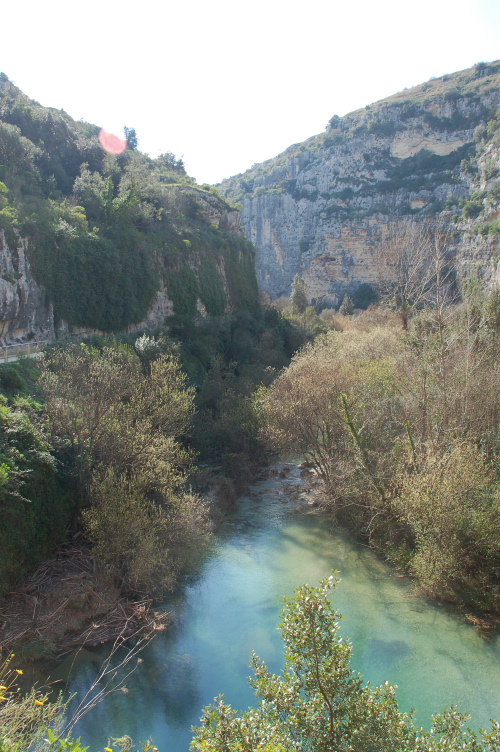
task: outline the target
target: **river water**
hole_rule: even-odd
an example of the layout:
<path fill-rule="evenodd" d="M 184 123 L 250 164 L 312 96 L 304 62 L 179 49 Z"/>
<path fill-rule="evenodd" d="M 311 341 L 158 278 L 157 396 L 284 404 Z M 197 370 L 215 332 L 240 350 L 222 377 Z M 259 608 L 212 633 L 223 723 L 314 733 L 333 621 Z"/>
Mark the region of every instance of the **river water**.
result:
<path fill-rule="evenodd" d="M 220 692 L 239 711 L 257 701 L 247 683 L 250 650 L 254 650 L 276 672 L 282 667 L 281 644 L 277 630 L 282 597 L 303 582 L 314 584 L 337 568 L 342 581 L 333 594 L 334 603 L 343 616 L 340 633 L 353 642 L 353 667 L 374 685 L 386 680 L 398 686 L 397 697 L 401 709 L 417 708 L 416 721 L 429 729 L 429 715 L 453 704 L 471 715 L 470 728 L 488 725 L 489 718 L 500 719 L 500 636 L 486 642 L 474 629 L 449 612 L 413 596 L 411 584 L 367 549 L 334 530 L 322 515 L 308 513 L 307 503 L 289 500 L 301 486 L 298 471 L 293 466 L 287 479 L 266 479 L 255 484 L 200 558 L 199 567 L 167 605 L 178 614 L 174 627 L 159 635 L 142 655 L 143 662 L 127 682 L 128 692 L 111 695 L 82 720 L 74 731 L 92 750 L 101 749 L 110 737 L 128 734 L 137 742 L 152 737 L 160 752 L 187 752 L 192 735 L 191 726 L 198 723 L 201 711 Z M 81 696 L 94 676 L 103 654 L 84 651 L 76 659 L 68 689 Z M 70 657 L 52 673 L 54 678 L 62 677 L 74 658 Z"/>

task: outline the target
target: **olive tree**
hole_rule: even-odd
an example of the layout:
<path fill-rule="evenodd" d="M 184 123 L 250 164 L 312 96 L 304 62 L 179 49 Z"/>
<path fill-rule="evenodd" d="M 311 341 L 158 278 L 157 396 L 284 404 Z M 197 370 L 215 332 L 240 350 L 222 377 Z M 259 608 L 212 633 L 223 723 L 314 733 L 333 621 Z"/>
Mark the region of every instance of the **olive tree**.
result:
<path fill-rule="evenodd" d="M 145 373 L 136 354 L 128 348 L 105 347 L 102 351 L 82 345 L 56 351 L 45 358 L 39 383 L 45 397 L 49 423 L 55 440 L 68 448 L 73 456 L 80 501 L 74 521 L 74 527 L 82 521 L 95 553 L 120 589 L 148 594 L 158 593 L 175 582 L 175 575 L 206 528 L 206 509 L 201 499 L 186 490 L 186 477 L 191 465 L 191 455 L 179 441 L 186 432 L 194 409 L 194 389 L 186 385 L 186 379 L 176 355 L 167 353 L 150 362 Z"/>

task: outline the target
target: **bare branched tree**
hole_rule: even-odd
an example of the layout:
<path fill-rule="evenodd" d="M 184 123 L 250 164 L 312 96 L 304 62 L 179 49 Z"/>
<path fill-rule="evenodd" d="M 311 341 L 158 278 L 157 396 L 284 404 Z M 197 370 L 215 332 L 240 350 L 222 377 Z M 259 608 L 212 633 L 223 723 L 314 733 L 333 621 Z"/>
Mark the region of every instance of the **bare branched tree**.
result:
<path fill-rule="evenodd" d="M 390 225 L 387 236 L 378 253 L 379 267 L 379 276 L 378 285 L 383 297 L 393 299 L 402 323 L 403 329 L 407 329 L 412 311 L 431 301 L 442 282 L 438 277 L 438 272 L 442 276 L 444 268 L 445 247 L 441 233 L 437 230 L 433 231 L 427 226 L 407 220 L 401 220 Z"/>

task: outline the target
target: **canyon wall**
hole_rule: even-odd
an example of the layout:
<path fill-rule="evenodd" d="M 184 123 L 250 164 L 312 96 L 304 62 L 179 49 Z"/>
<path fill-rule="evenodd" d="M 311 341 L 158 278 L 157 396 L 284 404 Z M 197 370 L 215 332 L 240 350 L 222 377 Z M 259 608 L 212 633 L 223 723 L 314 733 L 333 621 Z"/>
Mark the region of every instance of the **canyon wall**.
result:
<path fill-rule="evenodd" d="M 257 247 L 256 268 L 259 287 L 274 298 L 289 294 L 295 273 L 305 279 L 310 301 L 336 305 L 346 293 L 352 293 L 363 283 L 374 283 L 386 273 L 381 252 L 389 223 L 406 218 L 453 228 L 453 241 L 459 267 L 464 274 L 476 273 L 489 285 L 496 279 L 496 257 L 500 255 L 498 227 L 500 189 L 499 131 L 495 126 L 500 100 L 500 64 L 496 62 L 437 79 L 341 118 L 333 117 L 324 133 L 289 148 L 283 154 L 219 185 L 220 191 L 242 205 L 242 224 L 247 237 Z"/>
<path fill-rule="evenodd" d="M 31 254 L 36 253 L 32 240 L 19 234 L 0 229 L 0 346 L 33 341 L 50 342 L 69 336 L 86 337 L 104 332 L 95 328 L 72 326 L 58 316 L 42 285 L 35 278 L 30 260 Z M 199 280 L 204 261 L 204 251 L 187 249 L 181 258 L 175 257 L 166 258 L 158 256 L 155 260 L 158 276 L 158 288 L 153 302 L 143 320 L 127 325 L 125 332 L 130 333 L 147 329 L 154 330 L 164 325 L 166 319 L 174 314 L 174 302 L 168 293 L 168 276 L 175 276 L 182 264 L 186 264 L 193 273 L 195 279 Z M 203 214 L 213 227 L 239 237 L 242 235 L 239 210 L 232 210 L 216 196 L 198 194 L 198 200 Z M 239 301 L 232 295 L 226 272 L 226 259 L 221 251 L 216 267 L 220 288 L 225 300 L 225 311 L 229 312 L 238 308 Z M 196 305 L 199 316 L 203 317 L 208 315 L 199 297 Z"/>

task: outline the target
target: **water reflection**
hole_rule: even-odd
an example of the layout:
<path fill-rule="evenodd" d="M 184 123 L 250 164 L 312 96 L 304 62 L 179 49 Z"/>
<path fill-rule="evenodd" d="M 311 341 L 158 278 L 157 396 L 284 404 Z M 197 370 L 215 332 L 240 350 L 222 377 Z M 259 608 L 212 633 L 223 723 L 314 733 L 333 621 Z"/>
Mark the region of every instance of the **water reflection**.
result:
<path fill-rule="evenodd" d="M 198 572 L 190 577 L 171 604 L 180 617 L 176 627 L 159 636 L 143 655 L 144 662 L 127 682 L 128 694 L 116 693 L 95 709 L 74 729 L 91 748 L 101 748 L 108 737 L 128 734 L 137 741 L 152 736 L 159 748 L 173 752 L 188 750 L 191 724 L 197 724 L 202 708 L 221 692 L 235 708 L 243 709 L 256 700 L 247 683 L 249 654 L 252 649 L 275 671 L 279 671 L 283 657 L 277 628 L 282 597 L 304 581 L 315 583 L 336 567 L 344 580 L 334 595 L 336 606 L 344 616 L 340 631 L 354 642 L 353 667 L 374 685 L 386 680 L 398 685 L 397 696 L 402 709 L 418 708 L 417 721 L 427 726 L 430 714 L 454 703 L 473 714 L 471 726 L 487 725 L 489 717 L 500 718 L 500 647 L 498 639 L 486 643 L 469 627 L 446 612 L 414 597 L 408 584 L 367 549 L 332 531 L 326 519 L 297 512 L 293 503 L 283 504 L 283 481 L 278 479 L 257 484 L 238 512 L 204 554 Z M 69 689 L 81 695 L 95 676 L 97 656 L 92 652 L 79 657 Z M 296 490 L 297 475 L 284 481 Z M 58 668 L 61 676 L 68 666 Z"/>

